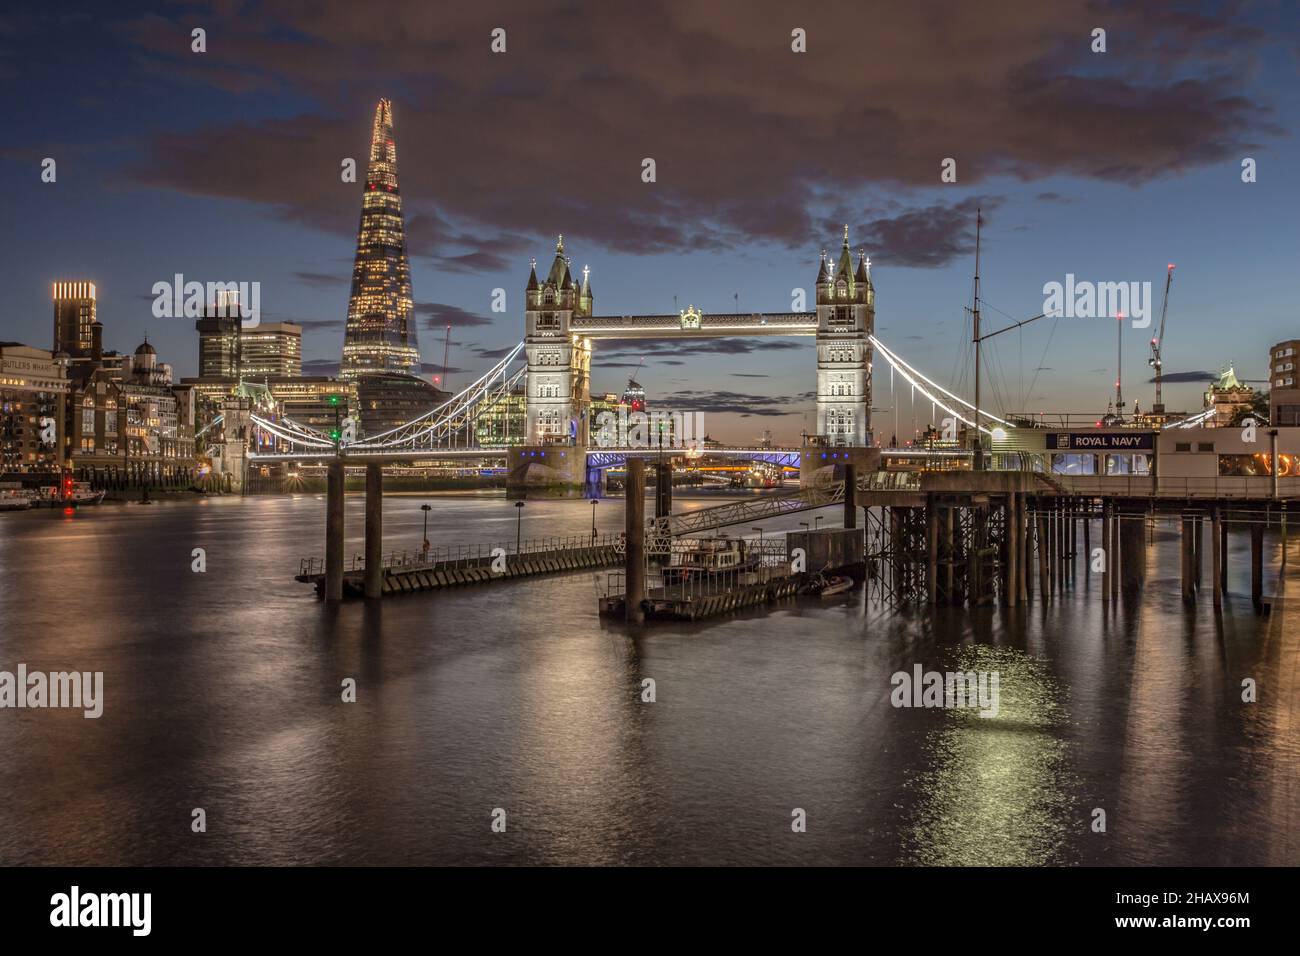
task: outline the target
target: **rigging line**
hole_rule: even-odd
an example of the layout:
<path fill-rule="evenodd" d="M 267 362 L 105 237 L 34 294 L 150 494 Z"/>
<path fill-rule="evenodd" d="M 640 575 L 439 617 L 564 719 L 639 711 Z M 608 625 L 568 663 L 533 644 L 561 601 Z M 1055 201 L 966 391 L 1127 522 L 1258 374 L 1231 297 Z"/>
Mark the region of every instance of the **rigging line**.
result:
<path fill-rule="evenodd" d="M 1026 404 L 1032 400 L 1030 396 L 1036 386 L 1036 382 L 1042 368 L 1042 363 L 1045 359 L 1048 350 L 1054 337 L 1059 321 L 1060 317 L 1059 315 L 1054 318 L 1052 329 L 1037 367 L 1035 371 L 1035 375 L 1026 394 Z"/>

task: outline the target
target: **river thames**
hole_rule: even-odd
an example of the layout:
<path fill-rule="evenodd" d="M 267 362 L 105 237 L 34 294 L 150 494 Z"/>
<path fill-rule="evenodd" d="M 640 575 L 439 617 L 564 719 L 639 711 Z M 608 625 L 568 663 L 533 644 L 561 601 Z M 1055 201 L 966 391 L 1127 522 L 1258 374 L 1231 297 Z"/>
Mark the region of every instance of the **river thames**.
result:
<path fill-rule="evenodd" d="M 0 515 L 0 669 L 103 671 L 105 708 L 99 720 L 68 710 L 0 709 L 0 864 L 965 864 L 1300 864 L 1300 608 L 1257 618 L 1250 607 L 1246 541 L 1234 534 L 1228 559 L 1231 596 L 1218 620 L 1206 599 L 1191 613 L 1180 605 L 1175 529 L 1157 524 L 1144 594 L 1109 607 L 1081 566 L 1075 589 L 1045 607 L 893 612 L 868 603 L 861 591 L 686 625 L 649 625 L 636 632 L 599 620 L 592 572 L 327 606 L 294 578 L 301 556 L 323 554 L 324 499 L 319 495 L 176 501 Z M 434 546 L 514 542 L 517 510 L 499 494 L 385 497 L 385 550 L 418 549 L 426 500 Z M 997 671 L 1002 701 L 992 720 L 971 711 L 891 707 L 891 675 L 920 664 L 927 670 Z M 593 508 L 582 501 L 529 501 L 523 512 L 523 537 L 589 533 Z M 348 556 L 362 553 L 363 498 L 347 497 Z M 621 531 L 623 504 L 615 497 L 595 506 L 600 531 Z M 679 510 L 717 504 L 718 498 L 678 499 Z M 1257 682 L 1259 701 L 1242 702 L 1243 679 Z M 357 702 L 341 701 L 344 679 L 356 679 Z M 205 810 L 207 832 L 191 832 L 193 809 Z M 806 811 L 807 832 L 791 832 L 793 810 Z M 205 549 L 206 572 L 191 571 L 193 548 Z M 506 811 L 506 832 L 492 832 L 493 809 Z M 655 680 L 656 701 L 642 702 L 642 679 Z M 1094 809 L 1105 810 L 1106 833 L 1093 832 Z M 798 528 L 795 515 L 765 534 Z"/>

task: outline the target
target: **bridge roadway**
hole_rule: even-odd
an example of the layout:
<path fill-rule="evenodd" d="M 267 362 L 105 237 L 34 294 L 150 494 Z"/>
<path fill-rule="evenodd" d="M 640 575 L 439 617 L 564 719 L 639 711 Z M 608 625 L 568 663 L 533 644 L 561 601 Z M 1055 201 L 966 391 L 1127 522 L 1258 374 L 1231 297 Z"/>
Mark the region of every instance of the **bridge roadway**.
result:
<path fill-rule="evenodd" d="M 654 338 L 684 339 L 741 335 L 748 336 L 774 336 L 815 335 L 817 331 L 817 315 L 815 311 L 780 313 L 691 313 L 676 315 L 574 316 L 570 322 L 570 332 L 591 339 L 623 339 Z M 698 317 L 698 326 L 693 320 Z"/>
<path fill-rule="evenodd" d="M 395 448 L 350 450 L 345 445 L 340 454 L 330 450 L 283 453 L 254 453 L 249 456 L 250 460 L 260 462 L 286 462 L 323 463 L 339 458 L 346 464 L 409 464 L 415 461 L 434 461 L 448 459 L 504 459 L 510 450 L 506 447 L 496 448 L 469 447 L 463 448 L 399 450 Z M 801 449 L 790 447 L 767 448 L 739 446 L 701 448 L 698 452 L 684 448 L 640 449 L 609 447 L 588 448 L 585 452 L 589 465 L 602 468 L 617 466 L 631 457 L 650 459 L 691 457 L 696 458 L 717 457 L 767 461 L 776 464 L 798 467 Z M 567 450 L 576 446 L 554 445 L 555 450 Z"/>

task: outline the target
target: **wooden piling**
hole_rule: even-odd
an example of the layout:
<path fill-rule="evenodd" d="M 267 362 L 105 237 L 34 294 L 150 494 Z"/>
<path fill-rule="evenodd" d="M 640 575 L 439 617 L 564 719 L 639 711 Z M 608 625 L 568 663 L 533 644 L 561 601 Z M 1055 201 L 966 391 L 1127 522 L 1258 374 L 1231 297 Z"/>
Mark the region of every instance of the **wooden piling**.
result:
<path fill-rule="evenodd" d="M 382 493 L 383 479 L 382 464 L 371 462 L 366 467 L 365 506 L 365 544 L 364 593 L 367 598 L 382 598 L 384 572 L 382 560 Z"/>
<path fill-rule="evenodd" d="M 630 456 L 627 460 L 625 490 L 625 621 L 630 624 L 638 624 L 644 621 L 643 602 L 646 596 L 644 539 L 645 531 L 644 507 L 645 503 L 645 473 L 644 460 Z"/>
<path fill-rule="evenodd" d="M 1222 522 L 1219 508 L 1216 504 L 1211 511 L 1211 545 L 1212 549 L 1211 586 L 1214 608 L 1222 608 L 1222 573 L 1223 569 L 1222 536 Z"/>
<path fill-rule="evenodd" d="M 325 597 L 327 601 L 337 602 L 342 600 L 343 584 L 344 518 L 344 467 L 341 460 L 333 459 L 327 465 L 327 494 L 325 580 Z"/>

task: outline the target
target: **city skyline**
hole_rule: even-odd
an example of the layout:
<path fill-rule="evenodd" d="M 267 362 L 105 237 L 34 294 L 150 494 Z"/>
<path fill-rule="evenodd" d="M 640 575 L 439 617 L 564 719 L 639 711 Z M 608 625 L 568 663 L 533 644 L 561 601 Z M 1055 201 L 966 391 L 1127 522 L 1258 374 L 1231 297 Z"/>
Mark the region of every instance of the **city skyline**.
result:
<path fill-rule="evenodd" d="M 513 19 L 506 53 L 493 55 L 486 20 L 481 51 L 470 43 L 476 22 L 436 23 L 414 12 L 393 14 L 421 43 L 440 35 L 447 49 L 436 65 L 396 54 L 384 68 L 359 69 L 382 44 L 372 24 L 325 17 L 299 28 L 345 67 L 340 90 L 327 90 L 299 44 L 276 35 L 274 3 L 258 26 L 206 13 L 207 52 L 189 51 L 189 20 L 166 20 L 131 4 L 114 16 L 111 47 L 136 55 L 111 81 L 157 107 L 122 115 L 114 100 L 92 101 L 52 75 L 41 96 L 79 130 L 75 146 L 12 90 L 4 94 L 26 138 L 3 151 L 6 174 L 30 185 L 7 194 L 15 218 L 32 222 L 37 237 L 6 255 L 16 302 L 6 337 L 44 346 L 50 281 L 95 281 L 106 348 L 128 351 L 147 333 L 183 376 L 196 371 L 189 323 L 154 319 L 146 306 L 151 283 L 175 273 L 262 282 L 265 319 L 303 325 L 304 373 L 335 373 L 346 317 L 358 187 L 339 178 L 342 159 L 364 160 L 376 97 L 391 97 L 405 147 L 404 187 L 415 313 L 426 332 L 422 374 L 438 374 L 442 328 L 452 325 L 450 381 L 464 384 L 522 336 L 526 265 L 565 233 L 575 268 L 590 266 L 604 313 L 785 311 L 796 288 L 811 292 L 818 259 L 847 222 L 874 264 L 880 336 L 936 378 L 970 391 L 969 322 L 975 207 L 984 208 L 983 284 L 988 321 L 1013 322 L 1042 311 L 1044 285 L 1073 275 L 1093 281 L 1149 281 L 1159 290 L 1166 263 L 1177 263 L 1165 357 L 1167 406 L 1195 411 L 1211 374 L 1230 361 L 1248 382 L 1266 378 L 1268 347 L 1296 335 L 1285 238 L 1297 204 L 1296 187 L 1281 172 L 1295 157 L 1295 108 L 1274 92 L 1294 63 L 1266 9 L 1228 21 L 1203 12 L 1192 22 L 1158 8 L 1141 22 L 1115 10 L 1106 54 L 1089 51 L 1090 19 L 1069 5 L 1054 19 L 1019 6 L 1018 44 L 1039 38 L 1040 56 L 997 50 L 983 88 L 1014 94 L 987 105 L 990 130 L 974 133 L 961 110 L 934 105 L 959 89 L 957 64 L 943 65 L 921 42 L 937 29 L 894 11 L 875 26 L 933 70 L 925 110 L 947 137 L 928 137 L 899 103 L 864 98 L 835 56 L 802 65 L 786 34 L 748 18 L 729 33 L 711 19 L 695 27 L 717 62 L 700 61 L 714 87 L 696 93 L 671 81 L 642 104 L 652 117 L 675 105 L 682 119 L 659 121 L 656 137 L 637 136 L 633 118 L 609 111 L 591 70 L 647 90 L 645 57 L 610 57 L 619 22 L 612 15 L 584 17 L 593 48 L 579 63 L 538 58 L 557 38 L 540 12 Z M 758 343 L 601 345 L 592 359 L 592 391 L 618 391 L 641 358 L 649 401 L 705 410 L 722 436 L 750 439 L 768 428 L 785 441 L 814 428 L 811 341 L 788 339 Z M 995 411 L 1103 411 L 1115 380 L 1115 329 L 1100 320 L 1058 319 L 991 344 L 985 406 Z M 744 52 L 788 86 L 767 120 L 715 107 L 759 95 L 724 76 Z M 8 61 L 39 77 L 52 67 L 33 58 L 60 33 L 50 21 L 15 20 L 4 39 Z M 1132 329 L 1124 339 L 1125 398 L 1151 404 L 1146 331 Z M 913 423 L 909 398 L 877 388 L 875 419 L 906 437 Z M 990 41 L 1012 18 L 967 21 L 956 11 L 949 22 Z M 1128 49 L 1158 39 L 1159 55 L 1137 76 Z M 1213 82 L 1185 75 L 1196 56 L 1213 56 L 1221 71 Z M 1080 120 L 1040 129 L 1039 111 L 1051 106 Z M 72 43 L 78 76 L 105 51 Z M 530 118 L 549 107 L 569 136 L 557 137 Z M 164 63 L 180 80 L 164 89 L 141 84 Z M 1036 72 L 1046 85 L 1036 99 L 1023 91 L 1019 71 Z M 40 183 L 40 159 L 61 158 L 57 183 Z M 846 42 L 812 21 L 808 43 Z M 1104 128 L 1090 119 L 1109 101 L 1123 106 Z M 1259 162 L 1258 182 L 1241 182 L 1242 157 Z M 956 183 L 940 183 L 942 159 L 956 158 Z M 671 15 L 661 25 L 666 49 L 680 38 Z M 512 184 L 512 201 L 495 199 L 489 182 Z M 641 181 L 645 157 L 657 159 L 656 182 Z M 492 312 L 494 289 L 505 290 L 505 312 Z M 1222 244 L 1234 229 L 1260 241 Z M 1230 51 L 1211 35 L 1217 26 L 1234 40 Z M 414 92 L 423 76 L 440 95 Z M 893 74 L 879 85 L 903 95 Z"/>

